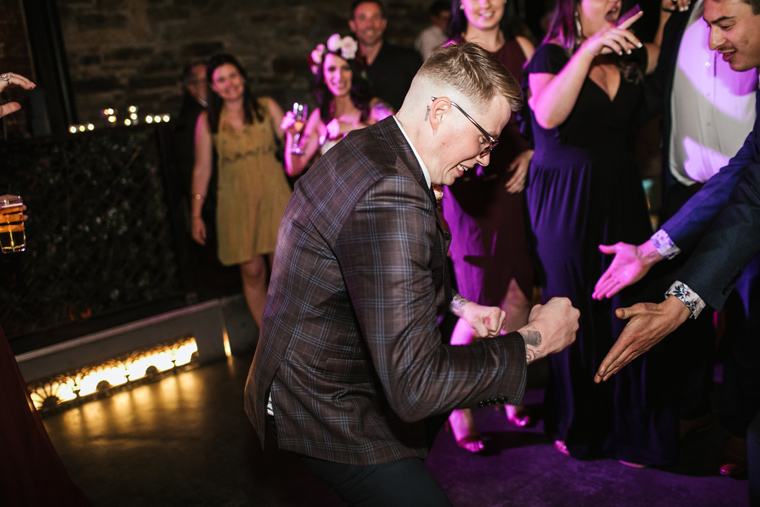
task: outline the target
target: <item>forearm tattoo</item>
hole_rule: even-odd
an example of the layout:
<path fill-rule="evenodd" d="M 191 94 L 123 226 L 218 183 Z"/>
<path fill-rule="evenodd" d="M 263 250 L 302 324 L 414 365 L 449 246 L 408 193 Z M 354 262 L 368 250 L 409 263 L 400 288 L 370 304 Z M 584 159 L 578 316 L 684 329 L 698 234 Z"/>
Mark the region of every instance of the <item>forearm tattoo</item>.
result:
<path fill-rule="evenodd" d="M 460 318 L 462 315 L 463 309 L 466 304 L 471 302 L 459 294 L 455 293 L 449 307 L 449 311 Z"/>
<path fill-rule="evenodd" d="M 521 330 L 520 333 L 524 340 L 526 347 L 526 355 L 527 363 L 530 363 L 546 355 L 541 351 L 540 346 L 542 342 L 542 337 L 540 332 L 535 330 Z"/>

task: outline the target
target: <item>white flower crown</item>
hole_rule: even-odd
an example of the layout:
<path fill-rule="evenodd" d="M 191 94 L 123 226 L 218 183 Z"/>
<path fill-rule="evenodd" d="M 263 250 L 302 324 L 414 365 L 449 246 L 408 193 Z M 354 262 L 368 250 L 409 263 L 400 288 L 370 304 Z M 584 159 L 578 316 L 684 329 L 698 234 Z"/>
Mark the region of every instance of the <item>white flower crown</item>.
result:
<path fill-rule="evenodd" d="M 350 60 L 355 58 L 358 47 L 357 41 L 350 36 L 346 36 L 342 38 L 339 34 L 335 33 L 328 39 L 326 44 L 318 44 L 314 50 L 310 53 L 310 64 L 312 73 L 316 74 L 326 52 L 339 53 L 343 59 Z"/>

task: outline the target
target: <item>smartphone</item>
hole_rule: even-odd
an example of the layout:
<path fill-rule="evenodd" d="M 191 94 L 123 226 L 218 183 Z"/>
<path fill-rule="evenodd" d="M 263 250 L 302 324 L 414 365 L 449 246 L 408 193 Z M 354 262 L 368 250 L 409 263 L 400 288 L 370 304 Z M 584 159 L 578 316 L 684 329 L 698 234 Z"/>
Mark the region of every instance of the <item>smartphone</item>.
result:
<path fill-rule="evenodd" d="M 637 14 L 642 11 L 642 10 L 637 3 L 635 6 L 625 13 L 618 18 L 617 25 L 618 26 Z"/>

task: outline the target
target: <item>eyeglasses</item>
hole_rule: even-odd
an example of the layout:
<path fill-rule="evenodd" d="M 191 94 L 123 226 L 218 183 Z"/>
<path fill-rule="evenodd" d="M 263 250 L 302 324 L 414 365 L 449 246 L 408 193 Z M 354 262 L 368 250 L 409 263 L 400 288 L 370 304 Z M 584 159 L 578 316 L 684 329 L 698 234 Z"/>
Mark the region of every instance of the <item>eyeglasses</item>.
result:
<path fill-rule="evenodd" d="M 493 150 L 497 146 L 499 142 L 498 138 L 494 137 L 489 133 L 479 124 L 463 109 L 456 103 L 452 101 L 449 101 L 451 105 L 457 109 L 480 131 L 487 140 L 489 144 L 483 148 L 479 155 L 481 157 L 485 156 Z M 430 97 L 433 101 L 437 99 L 437 97 Z"/>

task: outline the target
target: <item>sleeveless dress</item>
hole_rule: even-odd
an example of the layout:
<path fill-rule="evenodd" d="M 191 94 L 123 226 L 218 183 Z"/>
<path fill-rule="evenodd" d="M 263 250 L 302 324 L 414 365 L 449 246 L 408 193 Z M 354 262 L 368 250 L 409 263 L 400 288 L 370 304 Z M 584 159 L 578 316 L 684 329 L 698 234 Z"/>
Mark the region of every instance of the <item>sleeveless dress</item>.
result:
<path fill-rule="evenodd" d="M 500 143 L 491 153 L 488 167 L 476 166 L 459 178 L 449 187 L 444 187 L 444 197 L 442 203 L 444 217 L 452 235 L 452 242 L 449 250 L 453 263 L 458 291 L 463 297 L 483 305 L 500 306 L 511 280 L 515 279 L 520 288 L 527 298 L 531 300 L 534 280 L 533 266 L 527 240 L 524 191 L 514 194 L 507 193 L 505 185 L 513 173 L 509 171 L 509 165 L 518 154 L 529 148 L 529 143 L 520 133 L 515 112 L 499 136 Z M 520 83 L 526 58 L 517 40 L 506 41 L 501 49 L 492 54 Z"/>
<path fill-rule="evenodd" d="M 554 440 L 564 440 L 571 454 L 578 458 L 608 457 L 646 465 L 666 465 L 675 461 L 677 444 L 677 417 L 674 409 L 662 400 L 657 376 L 661 370 L 656 349 L 636 360 L 606 382 L 594 384 L 594 374 L 626 323 L 614 316 L 614 309 L 644 300 L 645 285 L 637 284 L 621 292 L 610 300 L 596 301 L 591 297 L 595 283 L 613 259 L 598 252 L 598 245 L 621 241 L 637 245 L 646 241 L 652 233 L 645 197 L 630 147 L 631 138 L 645 108 L 643 82 L 624 78 L 621 71 L 620 87 L 613 100 L 587 76 L 571 114 L 559 128 L 546 130 L 531 119 L 536 151 L 531 165 L 527 195 L 529 214 L 540 264 L 544 300 L 559 296 L 567 296 L 580 311 L 580 327 L 575 342 L 562 352 L 550 356 L 552 377 L 546 399 L 546 432 Z M 537 49 L 525 72 L 557 74 L 570 60 L 562 47 L 545 43 Z M 645 68 L 646 52 L 642 49 L 633 55 L 641 68 Z"/>
<path fill-rule="evenodd" d="M 275 157 L 276 145 L 272 118 L 269 112 L 267 99 L 261 97 L 258 102 L 265 112 L 264 120 L 245 125 L 241 131 L 227 123 L 227 110 L 222 108 L 218 132 L 212 136 L 218 156 L 217 220 L 218 242 L 218 253 L 221 263 L 225 265 L 241 264 L 249 261 L 257 255 L 274 252 L 279 225 L 291 193 L 283 168 Z"/>

